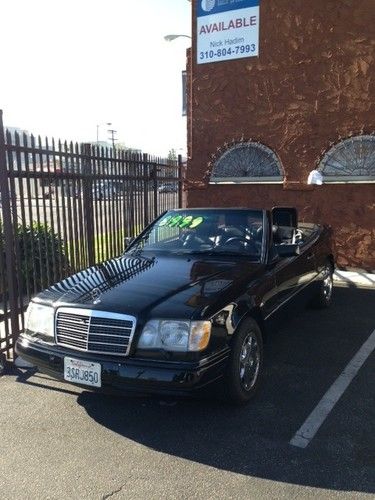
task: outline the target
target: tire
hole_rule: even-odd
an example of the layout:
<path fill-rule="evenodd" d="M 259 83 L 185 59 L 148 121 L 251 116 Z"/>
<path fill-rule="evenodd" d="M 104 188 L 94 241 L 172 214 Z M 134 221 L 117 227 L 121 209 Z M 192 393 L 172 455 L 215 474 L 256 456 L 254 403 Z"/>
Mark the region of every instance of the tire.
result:
<path fill-rule="evenodd" d="M 5 355 L 1 354 L 0 355 L 0 376 L 4 375 L 6 371 L 7 362 L 6 361 Z"/>
<path fill-rule="evenodd" d="M 318 291 L 312 300 L 311 304 L 313 308 L 320 309 L 324 309 L 329 307 L 332 301 L 333 289 L 333 268 L 331 263 L 327 261 L 323 272 L 324 276 L 323 280 L 320 282 Z"/>
<path fill-rule="evenodd" d="M 233 404 L 239 405 L 243 405 L 249 402 L 256 394 L 259 384 L 263 368 L 263 343 L 261 331 L 257 322 L 252 318 L 247 318 L 241 324 L 232 341 L 232 348 L 224 379 L 224 394 L 226 399 Z M 252 348 L 249 352 L 250 340 Z"/>

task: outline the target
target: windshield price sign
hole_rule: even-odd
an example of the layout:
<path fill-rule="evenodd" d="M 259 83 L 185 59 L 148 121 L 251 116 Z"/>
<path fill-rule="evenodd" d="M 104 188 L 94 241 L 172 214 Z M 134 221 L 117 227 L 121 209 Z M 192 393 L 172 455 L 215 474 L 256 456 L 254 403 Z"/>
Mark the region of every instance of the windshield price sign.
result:
<path fill-rule="evenodd" d="M 259 54 L 259 0 L 197 0 L 197 63 L 202 64 L 258 56 Z"/>

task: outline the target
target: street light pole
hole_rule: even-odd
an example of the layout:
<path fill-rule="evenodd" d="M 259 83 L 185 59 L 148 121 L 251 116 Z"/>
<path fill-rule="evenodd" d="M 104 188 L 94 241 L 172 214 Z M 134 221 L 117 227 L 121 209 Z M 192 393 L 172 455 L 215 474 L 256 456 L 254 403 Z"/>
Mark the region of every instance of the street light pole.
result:
<path fill-rule="evenodd" d="M 169 34 L 165 36 L 164 35 L 164 40 L 170 42 L 178 38 L 187 38 L 191 40 L 193 38 L 189 35 L 181 34 Z"/>

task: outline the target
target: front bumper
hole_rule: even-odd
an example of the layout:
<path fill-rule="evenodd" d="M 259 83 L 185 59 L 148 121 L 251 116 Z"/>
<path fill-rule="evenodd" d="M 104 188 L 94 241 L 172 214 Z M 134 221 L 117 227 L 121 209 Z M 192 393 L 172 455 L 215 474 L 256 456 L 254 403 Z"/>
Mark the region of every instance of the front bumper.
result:
<path fill-rule="evenodd" d="M 47 374 L 56 379 L 64 381 L 64 357 L 68 356 L 77 359 L 100 363 L 102 371 L 102 390 L 126 393 L 132 392 L 143 393 L 158 393 L 180 395 L 186 395 L 199 390 L 222 377 L 228 360 L 229 350 L 223 351 L 195 363 L 187 362 L 168 362 L 144 359 L 126 358 L 116 358 L 72 350 L 31 340 L 27 337 L 21 335 L 16 344 L 16 354 L 37 367 L 39 371 Z M 78 385 L 86 389 L 98 390 L 85 385 Z"/>

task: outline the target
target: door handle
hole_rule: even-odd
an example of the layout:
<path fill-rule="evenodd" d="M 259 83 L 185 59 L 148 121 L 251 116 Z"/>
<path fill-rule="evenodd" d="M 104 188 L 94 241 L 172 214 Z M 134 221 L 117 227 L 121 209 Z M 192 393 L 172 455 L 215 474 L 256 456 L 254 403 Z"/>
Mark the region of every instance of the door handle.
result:
<path fill-rule="evenodd" d="M 313 259 L 314 258 L 314 254 L 309 254 L 308 256 L 307 254 L 307 259 L 308 261 Z"/>

